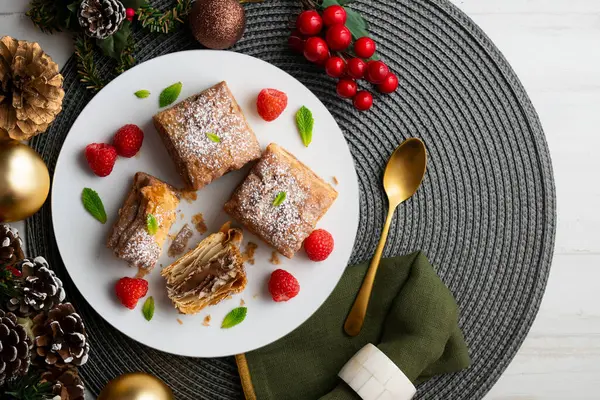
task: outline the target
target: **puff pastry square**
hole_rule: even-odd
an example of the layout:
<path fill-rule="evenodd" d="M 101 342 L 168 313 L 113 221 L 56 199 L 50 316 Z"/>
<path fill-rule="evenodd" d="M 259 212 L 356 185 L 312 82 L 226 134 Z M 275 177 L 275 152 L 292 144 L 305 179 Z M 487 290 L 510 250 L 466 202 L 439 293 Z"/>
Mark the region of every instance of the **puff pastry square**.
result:
<path fill-rule="evenodd" d="M 216 304 L 233 294 L 243 291 L 247 282 L 246 275 L 239 247 L 243 237 L 241 230 L 225 228 L 217 233 L 212 234 L 200 242 L 197 247 L 191 250 L 178 260 L 161 271 L 161 275 L 166 279 L 167 292 L 175 307 L 183 314 L 195 314 L 207 306 Z"/>
<path fill-rule="evenodd" d="M 160 256 L 162 251 L 162 247 L 172 225 L 176 218 L 176 209 L 179 203 L 179 197 L 174 188 L 157 178 L 139 171 L 134 177 L 132 186 L 123 205 L 119 210 L 118 217 L 110 232 L 106 246 L 112 250 L 116 256 L 128 262 L 130 266 L 139 268 L 143 272 L 147 273 L 152 269 Z M 148 234 L 147 219 L 151 213 L 158 222 L 157 232 L 153 235 Z"/>
<path fill-rule="evenodd" d="M 153 121 L 170 156 L 173 160 L 188 189 L 198 190 L 228 172 L 242 168 L 247 163 L 260 157 L 260 147 L 254 133 L 248 124 L 239 106 L 224 80 L 200 93 L 190 97 L 174 106 L 155 115 Z"/>
<path fill-rule="evenodd" d="M 267 148 L 260 159 L 245 179 L 234 192 L 231 198 L 223 207 L 226 212 L 286 257 L 291 258 L 300 248 L 304 240 L 314 229 L 317 223 L 337 198 L 337 191 L 287 151 L 276 144 L 272 143 Z M 275 206 L 275 200 L 280 193 L 285 193 L 285 201 Z"/>

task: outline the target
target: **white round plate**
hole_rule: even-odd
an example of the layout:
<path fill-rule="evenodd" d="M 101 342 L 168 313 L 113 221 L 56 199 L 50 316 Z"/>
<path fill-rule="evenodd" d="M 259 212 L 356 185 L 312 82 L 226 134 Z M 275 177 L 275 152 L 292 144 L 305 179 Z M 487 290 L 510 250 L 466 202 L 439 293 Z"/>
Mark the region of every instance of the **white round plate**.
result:
<path fill-rule="evenodd" d="M 261 60 L 233 52 L 198 50 L 171 54 L 150 60 L 120 75 L 95 96 L 80 114 L 64 143 L 55 170 L 52 194 L 52 213 L 55 235 L 62 258 L 70 276 L 84 297 L 99 314 L 121 332 L 150 347 L 170 353 L 196 357 L 217 357 L 243 353 L 271 343 L 295 329 L 315 312 L 333 290 L 345 269 L 353 247 L 359 216 L 359 197 L 357 179 L 351 154 L 340 129 L 323 104 L 303 85 L 287 73 Z M 258 244 L 254 265 L 246 264 L 248 283 L 244 292 L 194 315 L 179 315 L 168 298 L 160 270 L 174 261 L 166 255 L 170 240 L 165 243 L 162 256 L 153 271 L 146 278 L 149 282 L 148 296 L 154 296 L 156 307 L 153 319 L 147 322 L 142 315 L 143 298 L 134 311 L 123 307 L 115 296 L 114 285 L 119 278 L 137 274 L 105 247 L 107 235 L 137 171 L 147 172 L 177 187 L 184 187 L 152 123 L 152 116 L 159 111 L 158 97 L 162 89 L 178 81 L 184 83 L 179 101 L 223 80 L 227 82 L 263 148 L 273 141 L 287 149 L 329 183 L 337 179 L 338 198 L 318 225 L 332 233 L 336 247 L 328 260 L 318 263 L 310 262 L 302 249 L 290 260 L 280 255 L 281 265 L 270 263 L 272 249 L 245 230 L 242 251 L 249 240 Z M 175 234 L 198 213 L 203 214 L 209 230 L 206 235 L 195 234 L 189 243 L 190 248 L 230 219 L 221 208 L 248 171 L 248 166 L 242 170 L 228 174 L 197 192 L 197 200 L 192 203 L 182 200 L 178 217 L 170 233 Z M 111 175 L 102 179 L 92 174 L 84 158 L 84 148 L 92 142 L 109 143 L 119 127 L 132 122 L 143 129 L 145 136 L 141 152 L 133 158 L 118 158 Z M 287 302 L 273 302 L 266 288 L 270 273 L 278 267 L 290 271 L 298 280 L 302 289 L 297 297 Z M 255 103 L 258 93 L 262 88 L 276 88 L 288 94 L 288 106 L 281 116 L 268 124 L 257 115 Z M 86 187 L 96 190 L 103 201 L 109 221 L 103 225 L 91 217 L 81 205 L 81 192 Z M 312 145 L 304 148 L 295 125 L 295 113 L 303 105 L 311 110 L 315 120 Z M 239 307 L 242 299 L 248 309 L 247 319 L 231 329 L 219 328 L 224 317 L 232 308 Z M 142 89 L 150 90 L 151 96 L 145 99 L 137 99 L 133 93 Z M 202 326 L 206 315 L 211 315 L 210 327 Z"/>

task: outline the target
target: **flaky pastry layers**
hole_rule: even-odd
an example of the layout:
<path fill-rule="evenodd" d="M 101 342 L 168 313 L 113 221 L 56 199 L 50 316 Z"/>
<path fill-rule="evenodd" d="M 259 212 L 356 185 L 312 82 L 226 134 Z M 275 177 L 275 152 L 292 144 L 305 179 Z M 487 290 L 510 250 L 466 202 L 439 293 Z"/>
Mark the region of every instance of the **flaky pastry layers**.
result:
<path fill-rule="evenodd" d="M 244 290 L 247 282 L 246 274 L 239 248 L 243 235 L 241 230 L 226 227 L 219 232 L 212 234 L 203 240 L 194 248 L 172 264 L 162 270 L 161 275 L 165 278 L 168 296 L 181 314 L 193 314 L 197 313 L 207 306 L 217 304 L 229 296 Z"/>
<path fill-rule="evenodd" d="M 154 266 L 161 254 L 163 244 L 176 217 L 176 209 L 179 203 L 179 199 L 177 191 L 169 185 L 155 177 L 143 172 L 137 172 L 134 177 L 132 186 L 123 205 L 119 210 L 117 219 L 112 228 L 107 241 L 107 247 L 113 250 L 116 256 L 128 262 L 130 266 L 140 268 L 143 273 L 149 272 Z M 151 213 L 156 220 L 158 225 L 156 232 L 151 235 L 148 231 L 148 217 Z"/>

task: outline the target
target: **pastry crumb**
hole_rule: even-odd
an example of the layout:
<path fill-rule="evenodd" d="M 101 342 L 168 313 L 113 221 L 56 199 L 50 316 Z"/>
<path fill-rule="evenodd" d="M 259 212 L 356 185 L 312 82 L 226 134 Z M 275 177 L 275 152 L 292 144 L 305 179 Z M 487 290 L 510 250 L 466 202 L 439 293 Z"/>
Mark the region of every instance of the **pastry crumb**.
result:
<path fill-rule="evenodd" d="M 185 215 L 183 213 L 181 214 L 180 215 L 180 219 L 184 219 Z"/>
<path fill-rule="evenodd" d="M 252 296 L 254 300 L 255 299 L 259 296 L 259 295 L 260 294 L 255 294 Z"/>
<path fill-rule="evenodd" d="M 202 325 L 207 327 L 210 326 L 211 319 L 211 315 L 209 314 L 210 315 L 206 315 L 203 321 Z"/>
<path fill-rule="evenodd" d="M 204 218 L 202 213 L 198 213 L 192 217 L 192 222 L 194 225 L 196 230 L 201 234 L 202 234 L 206 233 L 207 229 L 207 227 L 205 223 Z"/>
<path fill-rule="evenodd" d="M 339 183 L 339 182 L 336 176 L 334 176 L 333 175 L 332 180 L 335 185 L 338 185 Z"/>
<path fill-rule="evenodd" d="M 225 300 L 229 300 L 232 299 L 232 295 L 228 295 L 225 299 Z"/>
<path fill-rule="evenodd" d="M 180 193 L 182 198 L 188 202 L 188 203 L 192 203 L 193 201 L 197 200 L 197 193 L 194 191 L 181 191 Z"/>
<path fill-rule="evenodd" d="M 245 250 L 242 254 L 242 260 L 244 263 L 247 262 L 251 265 L 254 265 L 255 262 L 254 257 L 255 252 L 258 246 L 258 245 L 252 242 L 248 242 L 246 246 Z"/>
<path fill-rule="evenodd" d="M 242 299 L 240 299 L 240 307 L 244 306 L 246 304 L 244 300 Z"/>
<path fill-rule="evenodd" d="M 168 257 L 175 257 L 183 254 L 188 245 L 189 240 L 193 235 L 192 231 L 186 223 L 177 234 L 169 247 L 168 252 Z"/>
<path fill-rule="evenodd" d="M 183 325 L 183 321 L 181 319 L 177 318 L 177 322 L 181 325 Z"/>
<path fill-rule="evenodd" d="M 270 259 L 268 260 L 274 265 L 279 265 L 281 262 L 280 257 L 279 259 L 278 253 L 277 251 L 273 251 Z"/>

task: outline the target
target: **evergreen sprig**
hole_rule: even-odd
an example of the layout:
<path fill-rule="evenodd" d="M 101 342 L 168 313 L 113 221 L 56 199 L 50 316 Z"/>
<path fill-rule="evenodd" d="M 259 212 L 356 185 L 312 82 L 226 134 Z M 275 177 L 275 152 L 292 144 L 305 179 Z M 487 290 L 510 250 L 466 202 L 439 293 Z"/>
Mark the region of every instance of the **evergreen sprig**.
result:
<path fill-rule="evenodd" d="M 3 396 L 0 398 L 10 400 L 50 400 L 55 396 L 51 393 L 52 385 L 50 382 L 40 382 L 40 375 L 32 369 L 30 369 L 29 373 L 25 376 L 8 383 Z"/>
<path fill-rule="evenodd" d="M 179 25 L 184 23 L 184 19 L 190 12 L 192 4 L 192 0 L 177 0 L 177 3 L 175 7 L 166 11 L 162 11 L 147 4 L 141 6 L 138 11 L 137 17 L 143 28 L 148 28 L 151 32 L 160 33 L 169 33 Z"/>
<path fill-rule="evenodd" d="M 91 39 L 83 35 L 79 35 L 75 37 L 75 54 L 77 58 L 77 72 L 82 83 L 85 84 L 86 88 L 91 90 L 97 92 L 106 84 L 100 76 L 94 60 L 94 44 Z"/>
<path fill-rule="evenodd" d="M 33 0 L 31 3 L 31 8 L 25 13 L 31 19 L 35 26 L 45 33 L 51 33 L 63 31 L 63 28 L 60 23 L 58 15 L 58 10 L 59 4 L 52 0 Z"/>

